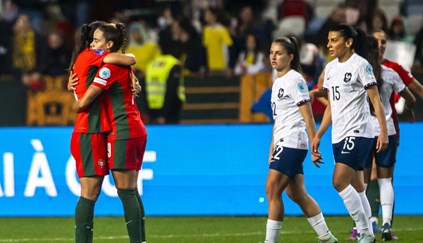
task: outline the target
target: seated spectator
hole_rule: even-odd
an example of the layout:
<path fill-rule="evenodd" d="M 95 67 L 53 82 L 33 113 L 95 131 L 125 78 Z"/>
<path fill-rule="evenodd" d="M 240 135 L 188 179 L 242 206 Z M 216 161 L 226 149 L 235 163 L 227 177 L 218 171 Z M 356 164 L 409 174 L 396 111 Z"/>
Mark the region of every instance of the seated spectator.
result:
<path fill-rule="evenodd" d="M 259 72 L 264 70 L 265 66 L 264 61 L 265 55 L 261 52 L 259 48 L 259 44 L 255 35 L 251 33 L 247 35 L 246 40 L 245 49 L 240 52 L 234 71 L 236 75 L 242 75 L 246 74 L 253 75 Z"/>

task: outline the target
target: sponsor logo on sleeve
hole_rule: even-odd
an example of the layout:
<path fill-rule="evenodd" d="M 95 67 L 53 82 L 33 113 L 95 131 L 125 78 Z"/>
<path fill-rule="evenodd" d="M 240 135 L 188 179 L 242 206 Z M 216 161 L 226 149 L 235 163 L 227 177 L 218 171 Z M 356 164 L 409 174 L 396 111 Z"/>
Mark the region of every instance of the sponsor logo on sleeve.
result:
<path fill-rule="evenodd" d="M 103 79 L 97 78 L 98 77 L 94 78 L 93 82 L 96 83 L 100 84 L 104 86 L 107 84 L 107 81 Z"/>

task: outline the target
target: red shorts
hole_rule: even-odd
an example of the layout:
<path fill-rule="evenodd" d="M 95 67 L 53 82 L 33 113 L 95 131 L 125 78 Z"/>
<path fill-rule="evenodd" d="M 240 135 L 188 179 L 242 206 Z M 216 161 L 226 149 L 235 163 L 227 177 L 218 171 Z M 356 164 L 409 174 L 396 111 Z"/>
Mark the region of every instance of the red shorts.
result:
<path fill-rule="evenodd" d="M 108 175 L 107 153 L 106 149 L 107 143 L 107 133 L 95 133 L 91 134 L 81 133 L 73 133 L 71 140 L 71 153 L 74 158 L 76 162 L 76 167 L 77 173 L 79 177 L 97 176 Z"/>
<path fill-rule="evenodd" d="M 141 168 L 145 150 L 146 148 L 147 137 L 142 137 L 126 139 L 116 139 L 112 136 L 109 136 L 107 146 L 108 163 L 109 169 L 114 170 L 140 170 Z"/>

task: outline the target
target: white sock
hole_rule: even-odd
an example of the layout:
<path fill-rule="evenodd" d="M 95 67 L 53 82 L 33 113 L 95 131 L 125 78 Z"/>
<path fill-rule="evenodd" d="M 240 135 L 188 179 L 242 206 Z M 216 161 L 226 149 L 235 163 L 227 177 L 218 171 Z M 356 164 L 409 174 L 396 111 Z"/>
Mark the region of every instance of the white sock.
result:
<path fill-rule="evenodd" d="M 282 221 L 277 221 L 269 219 L 267 220 L 266 231 L 266 238 L 265 242 L 272 243 L 276 243 L 278 240 L 279 234 L 282 227 Z"/>
<path fill-rule="evenodd" d="M 369 227 L 368 225 L 368 221 L 366 218 L 363 207 L 360 197 L 355 189 L 350 185 L 348 185 L 343 191 L 339 192 L 339 194 L 343 200 L 344 204 L 346 207 L 350 215 L 353 219 L 354 220 L 358 230 L 362 233 L 368 235 L 373 235 L 373 232 L 370 233 Z"/>
<path fill-rule="evenodd" d="M 318 235 L 318 238 L 323 241 L 328 240 L 330 239 L 331 233 L 328 228 L 325 221 L 322 213 L 320 213 L 316 215 L 307 219 L 310 224 Z"/>
<path fill-rule="evenodd" d="M 378 179 L 378 183 L 380 188 L 380 200 L 382 211 L 383 221 L 382 225 L 386 223 L 391 224 L 392 214 L 394 199 L 394 192 L 392 184 L 391 178 L 381 178 L 383 179 Z"/>
<path fill-rule="evenodd" d="M 371 221 L 370 222 L 371 216 L 371 208 L 367 197 L 365 191 L 361 192 L 358 193 L 358 194 L 362 203 L 365 215 L 367 220 L 368 220 L 369 230 L 373 235 L 373 227 Z"/>

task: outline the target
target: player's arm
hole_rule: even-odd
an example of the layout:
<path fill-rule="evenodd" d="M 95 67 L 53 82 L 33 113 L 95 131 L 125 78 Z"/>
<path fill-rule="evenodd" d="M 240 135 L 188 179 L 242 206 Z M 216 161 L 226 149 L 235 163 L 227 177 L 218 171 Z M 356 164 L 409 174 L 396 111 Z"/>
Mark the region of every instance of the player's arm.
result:
<path fill-rule="evenodd" d="M 69 75 L 68 80 L 67 87 L 68 91 L 75 91 L 76 89 L 75 87 L 78 83 L 79 78 L 78 78 L 76 73 L 74 73 L 71 71 Z"/>
<path fill-rule="evenodd" d="M 113 53 L 111 53 L 104 57 L 103 62 L 105 63 L 109 63 L 113 64 L 126 66 L 133 65 L 136 63 L 136 59 L 134 55 L 132 54 Z"/>
<path fill-rule="evenodd" d="M 316 127 L 314 118 L 312 112 L 312 110 L 310 102 L 305 102 L 299 106 L 299 110 L 305 122 L 307 134 L 308 134 L 309 141 L 312 141 L 316 134 Z M 320 167 L 318 164 L 319 159 L 322 157 L 320 152 L 318 150 L 316 153 L 312 153 L 312 162 L 316 165 L 314 166 Z"/>
<path fill-rule="evenodd" d="M 405 99 L 405 102 L 403 114 L 407 117 L 408 121 L 413 122 L 414 120 L 414 112 L 413 110 L 416 99 L 409 89 L 406 86 L 402 91 L 398 93 L 399 95 Z"/>
<path fill-rule="evenodd" d="M 409 89 L 420 96 L 421 99 L 423 99 L 423 87 L 419 81 L 414 78 L 408 86 Z"/>
<path fill-rule="evenodd" d="M 332 121 L 331 118 L 331 106 L 329 101 L 328 104 L 326 107 L 320 126 L 311 142 L 311 152 L 316 156 L 320 156 L 321 158 L 321 155 L 318 150 L 318 149 L 320 145 L 320 140 L 330 125 Z"/>
<path fill-rule="evenodd" d="M 79 112 L 87 108 L 103 91 L 104 90 L 94 85 L 90 85 L 87 90 L 84 94 L 82 98 L 77 101 L 73 104 L 73 110 L 77 112 Z"/>
<path fill-rule="evenodd" d="M 376 146 L 377 152 L 380 152 L 386 149 L 388 145 L 388 134 L 385 115 L 383 106 L 381 102 L 377 86 L 375 85 L 368 87 L 366 90 L 369 98 L 375 110 L 375 114 L 379 123 L 380 131 L 377 142 Z"/>

